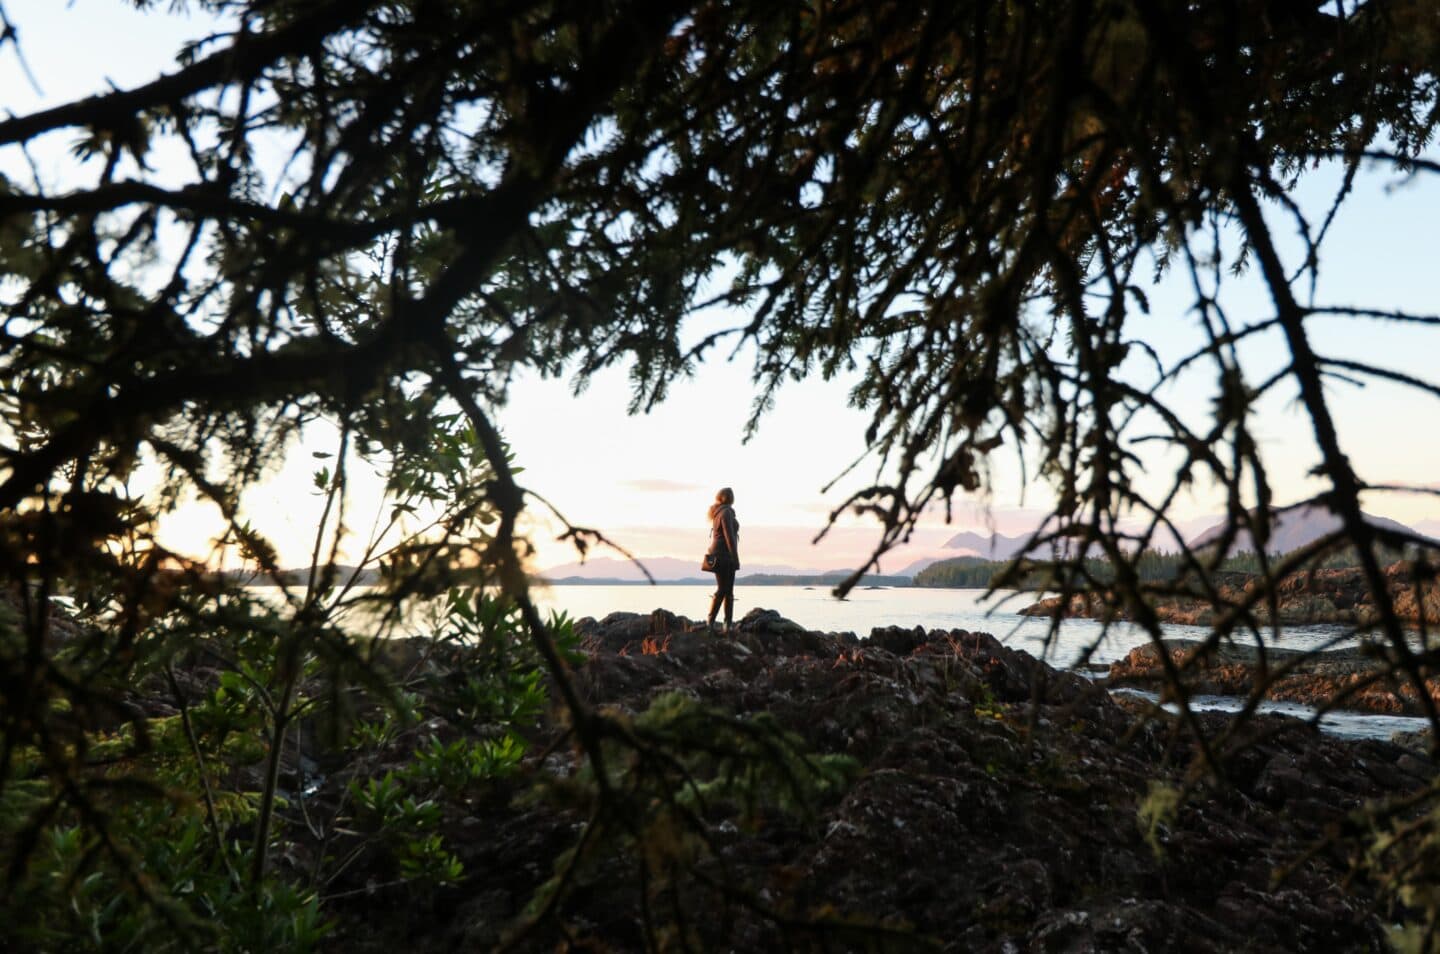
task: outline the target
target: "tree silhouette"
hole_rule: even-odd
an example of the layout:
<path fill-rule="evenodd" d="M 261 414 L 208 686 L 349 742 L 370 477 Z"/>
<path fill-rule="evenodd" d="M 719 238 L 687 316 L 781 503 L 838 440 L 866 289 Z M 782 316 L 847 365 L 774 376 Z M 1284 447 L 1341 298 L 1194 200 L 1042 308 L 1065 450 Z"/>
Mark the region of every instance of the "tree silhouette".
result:
<path fill-rule="evenodd" d="M 516 521 L 527 500 L 493 421 L 516 372 L 629 366 L 640 411 L 718 346 L 751 343 L 757 355 L 754 426 L 785 381 L 854 371 L 877 479 L 837 506 L 873 514 L 885 530 L 876 556 L 905 538 L 924 512 L 987 485 L 987 459 L 1009 448 L 1054 489 L 1056 505 L 1033 541 L 1067 591 L 1102 587 L 1158 639 L 1161 632 L 1135 561 L 1149 548 L 1170 546 L 1172 503 L 1187 486 L 1207 479 L 1226 489 L 1231 532 L 1264 541 L 1273 500 L 1251 421 L 1262 396 L 1293 386 L 1312 426 L 1325 504 L 1344 525 L 1331 539 L 1262 569 L 1263 582 L 1235 604 L 1206 582 L 1223 552 L 1186 554 L 1190 590 L 1217 603 L 1216 641 L 1247 631 L 1264 646 L 1259 614 L 1281 578 L 1353 545 L 1381 613 L 1380 632 L 1440 728 L 1423 676 L 1436 660 L 1427 638 L 1416 651 L 1389 596 L 1380 554 L 1407 541 L 1362 519 L 1363 482 L 1338 437 L 1327 378 L 1378 379 L 1437 396 L 1437 384 L 1317 348 L 1310 327 L 1317 317 L 1436 326 L 1440 316 L 1317 302 L 1307 294 L 1331 220 L 1366 165 L 1431 176 L 1440 26 L 1426 0 L 1354 2 L 835 2 L 194 0 L 227 25 L 150 82 L 0 121 L 0 149 L 16 157 L 52 135 L 72 141 L 76 161 L 65 182 L 0 178 L 0 554 L 21 618 L 5 661 L 3 786 L 19 746 L 45 742 L 45 700 L 87 694 L 51 661 L 49 599 L 61 590 L 105 593 L 113 626 L 102 649 L 108 672 L 127 672 L 148 625 L 192 597 L 167 582 L 183 566 L 199 587 L 207 572 L 162 549 L 154 522 L 189 492 L 215 502 L 230 522 L 230 537 L 265 573 L 278 573 L 273 547 L 246 523 L 238 501 L 310 421 L 327 420 L 341 436 L 324 530 L 344 525 L 345 462 L 358 456 L 386 467 L 392 493 L 417 494 L 444 513 L 385 559 L 395 598 L 440 589 L 456 566 L 514 599 L 593 759 L 608 728 L 569 691 L 564 660 L 527 595 Z M 1149 262 L 1190 278 L 1202 347 L 1164 363 L 1137 326 Z M 1272 314 L 1240 321 L 1219 304 L 1227 266 L 1213 251 L 1234 236 L 1272 298 Z M 299 660 L 325 627 L 305 624 L 278 649 L 274 750 L 282 750 Z M 1217 384 L 1212 412 L 1198 425 L 1165 402 L 1165 382 L 1208 366 Z M 1343 167 L 1343 186 L 1317 221 L 1290 199 L 1292 187 L 1319 162 Z M 1270 330 L 1282 334 L 1290 357 L 1280 372 L 1253 381 L 1239 357 L 1244 342 Z M 1141 490 L 1140 436 L 1171 448 L 1182 462 L 1157 493 Z M 338 562 L 318 535 L 319 577 L 292 609 L 296 621 L 318 620 Z M 736 306 L 742 323 L 695 341 L 683 332 L 687 315 L 715 304 Z M 1272 230 L 1277 208 L 1305 251 L 1288 261 Z M 143 465 L 165 476 L 142 494 L 134 476 Z M 1084 569 L 1098 556 L 1114 568 L 1103 582 Z M 571 528 L 582 548 L 599 534 Z"/>

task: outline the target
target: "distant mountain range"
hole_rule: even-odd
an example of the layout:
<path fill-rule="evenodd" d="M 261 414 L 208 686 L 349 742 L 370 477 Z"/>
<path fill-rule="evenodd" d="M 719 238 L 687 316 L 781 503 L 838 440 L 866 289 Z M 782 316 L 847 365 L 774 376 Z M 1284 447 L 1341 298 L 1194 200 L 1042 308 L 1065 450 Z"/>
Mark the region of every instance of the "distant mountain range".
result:
<path fill-rule="evenodd" d="M 1285 553 L 1311 543 L 1340 529 L 1342 520 L 1325 507 L 1310 502 L 1272 511 L 1272 527 L 1264 548 L 1267 553 Z M 1412 528 L 1391 519 L 1364 514 L 1365 521 L 1375 528 L 1394 532 L 1419 535 L 1440 547 L 1431 527 L 1440 530 L 1440 521 L 1425 521 Z M 1225 533 L 1225 522 L 1220 522 L 1193 538 L 1188 544 L 1191 549 L 1199 549 L 1215 545 Z M 1241 530 L 1229 547 L 1229 553 L 1257 552 L 1259 548 L 1249 532 Z"/>
<path fill-rule="evenodd" d="M 1022 550 L 1028 536 L 983 535 L 975 532 L 961 532 L 943 544 L 945 552 L 930 554 L 886 575 L 885 579 L 911 578 L 930 565 L 957 555 L 972 555 L 991 560 L 1007 560 Z M 643 582 L 644 575 L 634 562 L 621 558 L 601 557 L 558 565 L 541 571 L 540 576 L 552 582 L 573 581 Z M 640 561 L 657 581 L 672 582 L 711 579 L 699 570 L 698 557 L 694 561 L 671 557 L 640 557 Z M 770 564 L 744 564 L 740 572 L 742 578 L 749 576 L 819 578 L 832 582 L 850 571 Z"/>
<path fill-rule="evenodd" d="M 989 560 L 1008 560 L 1024 551 L 1031 535 L 1027 533 L 1011 537 L 1001 534 L 984 535 L 967 530 L 951 538 L 945 544 L 946 549 L 957 550 Z"/>
<path fill-rule="evenodd" d="M 990 561 L 1008 561 L 1024 551 L 1030 534 L 1010 535 L 963 531 L 945 541 L 942 552 L 932 552 L 889 574 L 888 579 L 912 578 L 932 564 L 960 556 L 971 556 Z M 1269 552 L 1286 552 L 1307 544 L 1339 528 L 1339 519 L 1322 506 L 1307 503 L 1275 510 L 1275 523 L 1266 547 Z M 579 562 L 572 562 L 545 569 L 539 575 L 552 582 L 642 582 L 645 576 L 633 562 L 621 558 L 601 557 Z M 709 582 L 711 578 L 698 569 L 698 556 L 693 560 L 671 557 L 643 557 L 639 559 L 658 582 Z M 745 564 L 740 575 L 770 577 L 831 579 L 843 575 L 845 571 L 774 564 Z M 1390 519 L 1366 515 L 1366 519 L 1377 528 L 1423 535 L 1440 545 L 1440 520 L 1426 520 L 1409 527 Z M 1211 545 L 1222 536 L 1224 523 L 1218 522 L 1189 541 L 1192 550 Z M 1256 549 L 1248 533 L 1241 533 L 1231 547 L 1231 554 Z"/>
<path fill-rule="evenodd" d="M 901 570 L 897 571 L 898 576 L 913 577 L 935 563 L 948 559 L 948 556 L 930 556 L 915 561 L 909 564 Z"/>
<path fill-rule="evenodd" d="M 1412 528 L 1417 532 L 1430 538 L 1440 540 L 1440 520 L 1424 520 L 1414 523 Z"/>
<path fill-rule="evenodd" d="M 599 557 L 580 562 L 572 562 L 545 569 L 539 574 L 550 581 L 569 579 L 592 580 L 615 580 L 623 582 L 643 582 L 645 575 L 635 562 L 621 558 Z M 711 579 L 700 569 L 698 553 L 694 561 L 672 557 L 642 557 L 638 560 L 656 580 L 676 580 L 688 578 Z M 810 568 L 796 568 L 784 565 L 764 564 L 743 564 L 740 572 L 745 575 L 758 574 L 793 576 L 819 576 L 832 571 Z"/>

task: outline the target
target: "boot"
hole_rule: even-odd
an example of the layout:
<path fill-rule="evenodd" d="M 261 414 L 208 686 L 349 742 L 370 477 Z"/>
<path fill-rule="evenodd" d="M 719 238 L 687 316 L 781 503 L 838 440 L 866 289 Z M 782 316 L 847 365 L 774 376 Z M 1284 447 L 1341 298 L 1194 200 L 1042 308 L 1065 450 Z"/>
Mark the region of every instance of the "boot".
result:
<path fill-rule="evenodd" d="M 722 600 L 718 593 L 713 595 L 708 614 L 706 626 L 707 631 L 711 633 L 715 633 L 717 615 L 720 609 Z"/>
<path fill-rule="evenodd" d="M 735 633 L 735 628 L 733 623 L 734 595 L 729 595 L 724 598 L 724 605 L 725 633 L 730 634 Z"/>

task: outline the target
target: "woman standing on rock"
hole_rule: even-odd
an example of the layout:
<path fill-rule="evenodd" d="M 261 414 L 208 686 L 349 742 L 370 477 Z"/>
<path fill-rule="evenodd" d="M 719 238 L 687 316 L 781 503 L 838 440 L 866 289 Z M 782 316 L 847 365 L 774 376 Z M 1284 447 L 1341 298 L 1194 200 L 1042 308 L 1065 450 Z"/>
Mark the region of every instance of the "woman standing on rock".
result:
<path fill-rule="evenodd" d="M 724 632 L 730 632 L 733 627 L 734 584 L 736 572 L 740 565 L 738 555 L 738 523 L 733 506 L 734 494 L 732 488 L 726 487 L 718 491 L 708 513 L 711 524 L 711 539 L 706 555 L 706 568 L 714 571 L 718 586 L 712 597 L 707 620 L 707 629 L 714 631 L 717 613 L 723 602 L 724 612 Z"/>

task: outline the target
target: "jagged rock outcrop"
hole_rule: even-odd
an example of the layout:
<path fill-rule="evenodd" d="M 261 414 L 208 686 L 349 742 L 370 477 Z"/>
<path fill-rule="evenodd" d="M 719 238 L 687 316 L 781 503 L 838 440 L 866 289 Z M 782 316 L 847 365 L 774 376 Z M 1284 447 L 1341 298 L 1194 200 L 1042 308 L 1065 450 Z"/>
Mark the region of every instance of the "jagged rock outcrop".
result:
<path fill-rule="evenodd" d="M 821 915 L 890 932 L 891 948 L 958 951 L 1384 951 L 1382 920 L 1394 918 L 1362 878 L 1351 878 L 1343 844 L 1313 853 L 1315 843 L 1367 800 L 1414 791 L 1436 774 L 1430 759 L 1385 742 L 1341 742 L 1293 719 L 1258 717 L 1239 734 L 1247 744 L 1228 762 L 1228 784 L 1201 784 L 1146 837 L 1136 813 L 1155 784 L 1180 784 L 1192 749 L 1188 731 L 1166 721 L 1146 721 L 1090 680 L 1051 668 L 983 633 L 881 629 L 868 640 L 810 632 L 765 610 L 749 613 L 732 637 L 713 636 L 691 621 L 660 612 L 579 621 L 587 658 L 575 671 L 576 688 L 592 703 L 618 714 L 643 712 L 660 693 L 679 692 L 738 717 L 765 713 L 818 753 L 848 754 L 861 766 L 857 779 L 804 824 L 778 817 L 742 822 L 721 805 L 705 816 L 713 865 L 756 900 L 749 906 L 691 884 L 689 939 L 699 950 L 858 949 L 862 941 L 801 931 L 793 923 Z M 407 894 L 363 891 L 368 873 L 360 862 L 332 891 L 359 890 L 334 942 L 353 953 L 403 946 L 411 952 L 489 948 L 575 840 L 584 816 L 523 795 L 541 777 L 575 771 L 575 759 L 542 744 L 509 798 L 498 793 L 446 818 L 445 834 L 471 874 L 419 906 Z M 569 938 L 548 924 L 531 937 L 532 950 L 582 942 L 594 950 L 639 948 L 644 894 L 632 865 L 617 859 L 589 877 L 566 908 Z M 1227 717 L 1202 713 L 1204 731 L 1218 735 Z"/>
<path fill-rule="evenodd" d="M 1360 568 L 1318 569 L 1288 576 L 1277 587 L 1277 616 L 1281 624 L 1341 623 L 1372 626 L 1381 620 L 1380 610 Z M 1400 562 L 1385 568 L 1386 589 L 1398 619 L 1410 623 L 1440 623 L 1440 583 L 1408 562 Z M 1058 596 L 1043 599 L 1019 611 L 1021 615 L 1077 617 L 1101 619 L 1128 619 L 1134 615 L 1108 594 L 1082 594 L 1065 600 Z M 1232 607 L 1247 606 L 1251 616 L 1260 623 L 1269 623 L 1272 614 L 1267 601 L 1254 599 L 1259 584 L 1252 574 L 1224 573 L 1213 578 L 1222 616 Z M 1216 602 L 1195 597 L 1157 595 L 1149 600 L 1160 622 L 1207 626 L 1217 622 Z"/>
<path fill-rule="evenodd" d="M 1380 645 L 1315 653 L 1287 649 L 1267 648 L 1263 656 L 1253 646 L 1213 645 L 1198 640 L 1174 640 L 1137 647 L 1109 667 L 1108 682 L 1114 686 L 1137 686 L 1161 691 L 1166 683 L 1165 657 L 1183 674 L 1187 687 L 1194 693 L 1249 697 L 1260 688 L 1264 698 L 1307 705 L 1392 714 L 1425 715 L 1428 711 L 1414 680 L 1395 668 L 1394 655 Z M 1425 694 L 1440 708 L 1440 679 L 1432 676 L 1424 680 Z"/>

